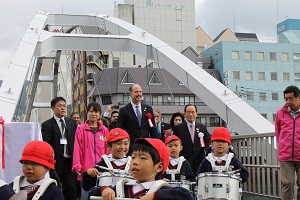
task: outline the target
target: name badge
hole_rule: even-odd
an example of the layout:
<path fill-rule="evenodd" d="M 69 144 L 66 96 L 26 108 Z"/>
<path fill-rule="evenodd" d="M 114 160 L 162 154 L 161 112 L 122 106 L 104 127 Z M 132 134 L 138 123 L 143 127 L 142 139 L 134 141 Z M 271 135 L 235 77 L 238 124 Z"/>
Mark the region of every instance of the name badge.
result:
<path fill-rule="evenodd" d="M 60 138 L 60 144 L 66 145 L 67 143 L 67 139 L 65 138 Z"/>

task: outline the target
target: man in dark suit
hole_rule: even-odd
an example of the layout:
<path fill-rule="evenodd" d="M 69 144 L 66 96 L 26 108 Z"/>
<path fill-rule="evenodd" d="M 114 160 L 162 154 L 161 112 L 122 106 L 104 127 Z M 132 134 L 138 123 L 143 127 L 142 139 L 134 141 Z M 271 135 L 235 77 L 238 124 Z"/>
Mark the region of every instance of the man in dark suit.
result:
<path fill-rule="evenodd" d="M 184 109 L 184 113 L 186 120 L 182 123 L 174 127 L 173 134 L 177 135 L 181 140 L 182 141 L 183 149 L 180 153 L 180 155 L 185 157 L 189 162 L 191 166 L 193 172 L 196 173 L 197 170 L 200 165 L 200 164 L 205 157 L 206 152 L 208 149 L 210 145 L 210 141 L 211 137 L 207 130 L 206 126 L 202 124 L 194 122 L 196 121 L 197 113 L 197 108 L 195 105 L 191 104 L 187 104 Z M 203 133 L 204 144 L 205 142 L 205 147 L 201 147 L 200 141 L 200 137 L 198 136 L 202 135 Z"/>
<path fill-rule="evenodd" d="M 132 148 L 135 139 L 140 138 L 145 138 L 149 137 L 154 138 L 158 138 L 157 131 L 155 127 L 154 116 L 152 107 L 141 103 L 142 97 L 142 90 L 141 86 L 137 84 L 133 84 L 129 89 L 129 93 L 131 98 L 131 102 L 119 110 L 119 117 L 117 123 L 117 127 L 121 128 L 127 131 L 130 137 L 130 146 L 128 154 L 129 156 L 132 152 Z M 148 120 L 146 116 L 147 114 L 151 114 L 151 118 L 152 126 L 150 127 Z"/>
<path fill-rule="evenodd" d="M 166 123 L 161 121 L 161 114 L 160 110 L 156 109 L 154 113 L 155 125 L 157 129 L 159 139 L 160 138 L 164 143 L 165 141 L 165 137 L 164 132 L 169 129 L 171 128 L 170 124 Z"/>
<path fill-rule="evenodd" d="M 57 97 L 51 100 L 51 108 L 54 114 L 52 118 L 42 123 L 41 128 L 42 135 L 44 141 L 48 142 L 52 147 L 54 149 L 56 162 L 55 165 L 55 169 L 57 173 L 62 184 L 63 189 L 63 193 L 66 200 L 76 200 L 76 174 L 71 171 L 72 167 L 72 158 L 73 154 L 75 133 L 77 126 L 76 121 L 70 118 L 65 117 L 67 113 L 66 102 L 63 97 Z"/>

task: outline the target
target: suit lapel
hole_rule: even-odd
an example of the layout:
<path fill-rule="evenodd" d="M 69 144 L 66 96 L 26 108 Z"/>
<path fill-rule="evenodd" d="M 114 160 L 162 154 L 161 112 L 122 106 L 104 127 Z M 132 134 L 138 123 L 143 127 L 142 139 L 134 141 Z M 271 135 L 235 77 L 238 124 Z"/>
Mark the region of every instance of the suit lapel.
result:
<path fill-rule="evenodd" d="M 147 110 L 145 105 L 141 104 L 141 110 L 142 114 L 141 125 L 143 125 L 144 121 L 143 119 L 146 119 L 146 116 Z"/>
<path fill-rule="evenodd" d="M 136 124 L 139 124 L 137 117 L 134 110 L 133 109 L 132 105 L 130 102 L 128 105 L 128 110 L 130 113 L 130 115 L 134 116 L 135 121 L 136 119 Z"/>
<path fill-rule="evenodd" d="M 51 124 L 53 127 L 55 131 L 55 132 L 60 139 L 62 136 L 61 132 L 57 123 L 54 117 L 52 117 L 51 120 Z"/>

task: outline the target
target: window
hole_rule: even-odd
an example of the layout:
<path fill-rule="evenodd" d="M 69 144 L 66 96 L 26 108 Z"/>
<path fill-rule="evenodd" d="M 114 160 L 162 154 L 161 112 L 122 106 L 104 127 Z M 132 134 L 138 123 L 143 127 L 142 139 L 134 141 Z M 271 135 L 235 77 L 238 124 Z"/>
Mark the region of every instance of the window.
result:
<path fill-rule="evenodd" d="M 244 54 L 244 60 L 252 60 L 252 52 L 250 51 L 245 51 Z"/>
<path fill-rule="evenodd" d="M 149 84 L 154 85 L 161 85 L 161 82 L 155 71 L 154 71 L 150 79 Z"/>
<path fill-rule="evenodd" d="M 272 92 L 272 101 L 278 101 L 279 97 L 278 98 L 278 93 L 276 92 Z"/>
<path fill-rule="evenodd" d="M 259 100 L 262 101 L 266 101 L 266 92 L 259 92 Z"/>
<path fill-rule="evenodd" d="M 197 123 L 202 123 L 200 124 L 206 125 L 207 121 L 206 123 L 206 117 L 197 117 L 196 120 Z"/>
<path fill-rule="evenodd" d="M 240 80 L 240 71 L 233 71 L 233 79 L 236 80 Z"/>
<path fill-rule="evenodd" d="M 277 76 L 277 72 L 272 72 L 270 73 L 271 77 L 271 81 L 277 81 L 278 80 Z"/>
<path fill-rule="evenodd" d="M 282 61 L 284 62 L 288 62 L 288 53 L 283 52 L 281 56 Z"/>
<path fill-rule="evenodd" d="M 254 101 L 254 93 L 252 92 L 246 92 L 247 96 L 247 100 L 250 101 Z"/>
<path fill-rule="evenodd" d="M 163 105 L 163 96 L 152 96 L 152 104 L 155 105 Z"/>
<path fill-rule="evenodd" d="M 257 60 L 262 61 L 264 60 L 264 52 L 257 52 Z"/>
<path fill-rule="evenodd" d="M 123 104 L 127 104 L 131 101 L 131 97 L 128 95 L 123 95 Z"/>
<path fill-rule="evenodd" d="M 267 119 L 267 114 L 265 113 L 261 113 L 262 116 Z"/>
<path fill-rule="evenodd" d="M 217 52 L 215 55 L 215 62 L 217 63 L 219 61 L 218 54 Z"/>
<path fill-rule="evenodd" d="M 112 104 L 111 97 L 112 96 L 102 96 L 102 103 L 103 105 L 107 105 Z"/>
<path fill-rule="evenodd" d="M 220 126 L 220 118 L 218 117 L 210 117 L 210 126 L 212 127 L 213 126 L 217 127 Z"/>
<path fill-rule="evenodd" d="M 113 67 L 119 67 L 119 57 L 113 57 Z"/>
<path fill-rule="evenodd" d="M 275 122 L 276 118 L 276 113 L 273 113 L 273 122 Z"/>
<path fill-rule="evenodd" d="M 283 72 L 283 81 L 288 81 L 289 83 L 290 79 L 290 74 L 287 72 Z"/>
<path fill-rule="evenodd" d="M 248 81 L 253 81 L 253 72 L 249 71 L 246 71 L 245 74 L 245 80 Z"/>
<path fill-rule="evenodd" d="M 300 53 L 295 53 L 294 52 L 293 57 L 294 62 L 300 62 Z"/>
<path fill-rule="evenodd" d="M 277 57 L 276 52 L 270 52 L 270 61 L 277 61 Z"/>
<path fill-rule="evenodd" d="M 232 51 L 232 60 L 239 60 L 239 51 Z"/>
<path fill-rule="evenodd" d="M 295 80 L 296 82 L 300 82 L 300 73 L 295 73 Z"/>
<path fill-rule="evenodd" d="M 258 72 L 258 80 L 261 81 L 265 81 L 266 80 L 265 77 L 265 72 Z"/>
<path fill-rule="evenodd" d="M 195 102 L 195 96 L 176 96 L 174 97 L 175 103 L 175 105 L 185 105 L 190 103 L 194 104 Z"/>
<path fill-rule="evenodd" d="M 132 77 L 128 71 L 127 70 L 121 82 L 121 84 L 133 84 L 134 82 L 133 78 Z"/>

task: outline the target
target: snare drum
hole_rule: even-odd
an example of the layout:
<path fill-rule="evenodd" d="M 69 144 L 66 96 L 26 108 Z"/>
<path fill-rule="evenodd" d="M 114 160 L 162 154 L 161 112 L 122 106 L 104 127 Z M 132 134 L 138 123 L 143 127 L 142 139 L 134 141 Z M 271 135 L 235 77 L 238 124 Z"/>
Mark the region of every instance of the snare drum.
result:
<path fill-rule="evenodd" d="M 210 173 L 202 173 L 197 176 L 197 184 L 198 182 L 197 191 L 197 199 L 217 199 L 236 200 L 240 199 L 241 196 L 239 188 L 240 176 L 238 175 L 233 174 L 229 174 L 209 172 Z"/>
<path fill-rule="evenodd" d="M 192 190 L 192 186 L 191 182 L 184 180 L 182 181 L 165 181 L 170 185 L 168 186 L 175 187 L 182 187 L 190 191 Z"/>
<path fill-rule="evenodd" d="M 129 179 L 133 180 L 133 177 L 131 175 L 125 174 L 112 173 L 108 172 L 102 172 L 104 173 L 100 173 L 100 174 L 97 178 L 97 186 L 101 186 L 116 185 L 117 182 L 124 179 Z"/>

